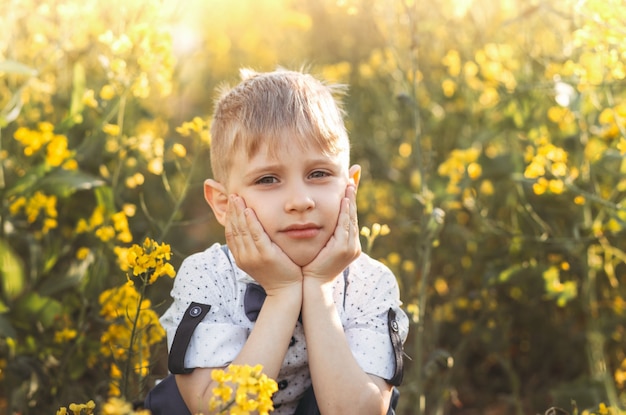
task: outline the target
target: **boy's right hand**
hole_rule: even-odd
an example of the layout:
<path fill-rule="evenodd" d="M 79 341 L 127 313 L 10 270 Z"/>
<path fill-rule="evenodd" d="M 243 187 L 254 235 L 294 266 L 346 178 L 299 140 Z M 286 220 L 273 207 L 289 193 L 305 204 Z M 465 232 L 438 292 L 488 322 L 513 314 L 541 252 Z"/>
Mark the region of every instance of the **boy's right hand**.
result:
<path fill-rule="evenodd" d="M 256 280 L 265 290 L 268 296 L 276 295 L 285 290 L 289 291 L 295 288 L 301 289 L 302 279 L 302 270 L 269 237 L 258 220 L 252 208 L 247 208 L 243 199 L 236 195 L 230 195 L 226 217 L 225 234 L 227 244 L 236 261 L 237 266 Z"/>

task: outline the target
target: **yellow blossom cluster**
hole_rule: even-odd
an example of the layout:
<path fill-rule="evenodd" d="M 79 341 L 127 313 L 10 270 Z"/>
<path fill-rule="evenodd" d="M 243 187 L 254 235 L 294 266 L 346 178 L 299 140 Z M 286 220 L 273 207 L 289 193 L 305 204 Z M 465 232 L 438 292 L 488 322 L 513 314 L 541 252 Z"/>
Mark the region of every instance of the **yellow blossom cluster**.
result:
<path fill-rule="evenodd" d="M 131 403 L 116 397 L 110 397 L 102 406 L 101 415 L 149 415 L 151 411 L 145 410 L 140 410 L 134 411 Z M 88 415 L 93 414 L 96 407 L 96 405 L 92 399 L 86 403 L 80 404 L 73 403 L 69 405 L 69 413 L 67 407 L 61 407 L 56 413 L 56 415 Z"/>
<path fill-rule="evenodd" d="M 136 373 L 146 377 L 149 368 L 151 352 L 150 347 L 164 339 L 165 333 L 158 320 L 158 316 L 151 306 L 150 300 L 144 299 L 136 289 L 132 281 L 128 281 L 125 285 L 109 289 L 100 294 L 99 301 L 101 308 L 100 315 L 110 323 L 106 331 L 101 337 L 101 353 L 105 356 L 112 356 L 116 362 L 128 362 Z M 116 364 L 111 367 L 111 383 L 110 394 L 115 397 L 121 393 L 118 384 L 122 377 L 122 373 Z"/>
<path fill-rule="evenodd" d="M 182 123 L 176 130 L 181 136 L 186 137 L 190 136 L 192 132 L 196 132 L 204 143 L 210 144 L 210 139 L 209 126 L 206 121 L 199 117 L 194 117 L 191 121 L 187 121 Z M 183 157 L 184 155 L 179 154 L 180 150 L 173 149 L 175 154 L 180 157 Z"/>
<path fill-rule="evenodd" d="M 57 197 L 53 195 L 48 196 L 38 190 L 29 198 L 19 196 L 13 200 L 9 206 L 10 213 L 15 216 L 22 213 L 26 216 L 26 220 L 31 224 L 35 223 L 38 219 L 42 218 L 42 223 L 41 234 L 46 234 L 52 229 L 56 228 L 58 224 L 57 219 L 58 214 L 56 209 L 57 201 Z"/>
<path fill-rule="evenodd" d="M 63 329 L 55 332 L 54 337 L 54 342 L 56 343 L 63 344 L 77 337 L 77 331 L 73 329 L 67 328 Z"/>
<path fill-rule="evenodd" d="M 112 354 L 111 348 L 109 346 L 113 344 L 117 345 L 115 353 L 123 356 L 127 353 L 130 328 L 125 320 L 137 320 L 137 327 L 145 335 L 143 343 L 148 343 L 152 344 L 157 342 L 163 337 L 164 333 L 162 328 L 158 322 L 158 317 L 155 312 L 151 309 L 151 302 L 147 299 L 140 299 L 140 295 L 135 288 L 133 283 L 129 281 L 118 287 L 106 290 L 98 296 L 101 307 L 100 315 L 104 317 L 106 320 L 116 322 L 115 327 L 102 337 L 102 353 L 108 356 Z"/>
<path fill-rule="evenodd" d="M 277 383 L 262 372 L 262 366 L 236 365 L 230 365 L 226 370 L 216 369 L 212 371 L 212 379 L 218 384 L 213 390 L 213 395 L 209 404 L 210 413 L 237 415 L 248 415 L 252 413 L 267 414 L 274 409 L 272 399 L 272 395 L 278 390 Z"/>
<path fill-rule="evenodd" d="M 100 91 L 100 97 L 106 100 L 123 93 L 126 88 L 130 88 L 131 93 L 138 98 L 148 98 L 155 87 L 159 96 L 168 96 L 172 90 L 172 76 L 174 64 L 174 57 L 172 53 L 172 42 L 170 34 L 164 29 L 153 28 L 146 24 L 138 24 L 126 29 L 124 33 L 118 35 L 109 30 L 101 34 L 98 39 L 102 44 L 109 48 L 111 56 L 103 61 L 110 82 Z"/>
<path fill-rule="evenodd" d="M 533 185 L 533 192 L 538 195 L 544 194 L 547 191 L 554 194 L 561 194 L 565 189 L 565 180 L 569 175 L 577 173 L 568 168 L 568 154 L 564 149 L 556 146 L 550 142 L 544 137 L 538 141 L 537 147 L 528 146 L 526 150 L 525 159 L 527 163 L 524 173 L 524 177 L 531 179 L 537 179 Z"/>
<path fill-rule="evenodd" d="M 599 115 L 598 120 L 600 127 L 599 136 L 608 141 L 618 139 L 617 147 L 621 155 L 626 154 L 626 103 L 621 103 L 611 107 L 605 108 Z"/>
<path fill-rule="evenodd" d="M 360 233 L 362 236 L 366 238 L 367 243 L 366 248 L 366 252 L 370 252 L 374 242 L 379 236 L 384 236 L 390 234 L 390 229 L 388 225 L 384 224 L 382 225 L 378 223 L 374 223 L 371 228 L 364 226 L 361 228 Z"/>
<path fill-rule="evenodd" d="M 626 54 L 625 35 L 623 28 L 626 23 L 625 13 L 626 6 L 622 0 L 589 0 L 582 3 L 580 7 L 584 7 L 584 12 L 595 17 L 586 21 L 584 25 L 574 32 L 574 45 L 582 50 L 582 54 L 576 63 L 566 62 L 565 65 L 571 67 L 572 73 L 580 79 L 579 84 L 581 88 L 586 88 L 601 84 L 608 81 L 621 81 L 626 79 L 626 64 L 624 60 Z"/>
<path fill-rule="evenodd" d="M 448 51 L 442 59 L 442 64 L 447 67 L 448 77 L 444 78 L 441 85 L 444 96 L 451 97 L 456 94 L 461 78 L 473 91 L 481 91 L 477 102 L 483 108 L 490 108 L 496 105 L 500 100 L 499 88 L 503 88 L 510 92 L 514 91 L 517 86 L 517 81 L 514 74 L 519 64 L 515 58 L 513 48 L 507 44 L 489 43 L 475 53 L 474 57 L 464 62 L 459 52 L 453 49 Z"/>
<path fill-rule="evenodd" d="M 118 247 L 114 248 L 121 269 L 126 272 L 132 271 L 133 275 L 139 277 L 141 282 L 140 292 L 130 277 L 124 285 L 109 289 L 100 294 L 99 301 L 101 307 L 100 314 L 109 324 L 106 332 L 101 335 L 102 351 L 103 356 L 112 356 L 115 363 L 110 366 L 110 396 L 120 396 L 123 392 L 119 386 L 129 374 L 119 369 L 120 362 L 125 362 L 127 367 L 142 378 L 148 375 L 151 352 L 151 346 L 161 341 L 166 334 L 160 324 L 156 312 L 152 309 L 150 300 L 144 297 L 145 287 L 165 275 L 173 277 L 175 273 L 169 261 L 171 254 L 170 246 L 164 243 L 160 244 L 147 237 L 141 246 L 134 243 L 130 248 Z"/>
<path fill-rule="evenodd" d="M 54 127 L 51 123 L 45 122 L 40 122 L 37 129 L 33 130 L 25 127 L 21 127 L 16 130 L 13 137 L 24 146 L 23 152 L 27 157 L 34 156 L 40 150 L 45 147 L 45 161 L 47 165 L 54 167 L 60 166 L 69 170 L 75 170 L 78 166 L 76 162 L 72 157 L 73 153 L 68 148 L 67 136 L 54 133 Z"/>
<path fill-rule="evenodd" d="M 558 306 L 562 307 L 577 296 L 577 286 L 576 281 L 568 281 L 562 282 L 560 278 L 560 269 L 556 266 L 552 266 L 543 272 L 543 276 L 546 295 L 550 298 L 555 299 Z"/>
<path fill-rule="evenodd" d="M 615 407 L 608 406 L 604 403 L 600 403 L 597 410 L 589 411 L 591 410 L 583 410 L 580 415 L 625 415 L 626 411 Z"/>
<path fill-rule="evenodd" d="M 116 247 L 115 251 L 118 257 L 120 268 L 124 271 L 128 271 L 132 270 L 133 276 L 138 276 L 145 280 L 147 284 L 151 284 L 159 278 L 163 276 L 168 276 L 172 279 L 175 275 L 175 271 L 173 267 L 169 262 L 171 254 L 171 249 L 169 245 L 164 243 L 158 244 L 156 241 L 146 238 L 141 246 L 134 244 L 130 248 Z"/>
<path fill-rule="evenodd" d="M 88 415 L 93 414 L 96 406 L 95 401 L 91 400 L 86 403 L 76 404 L 78 403 L 72 403 L 69 405 L 69 409 L 73 415 L 81 415 L 83 414 Z M 61 407 L 56 413 L 56 415 L 68 415 L 69 413 L 66 407 Z"/>
<path fill-rule="evenodd" d="M 128 243 L 132 241 L 132 235 L 129 228 L 128 219 L 124 211 L 117 212 L 111 215 L 107 218 L 105 215 L 107 210 L 102 206 L 97 206 L 92 213 L 91 217 L 87 220 L 83 218 L 79 219 L 76 226 L 76 233 L 79 234 L 89 232 L 93 232 L 101 241 L 106 242 L 115 239 L 121 242 Z"/>
<path fill-rule="evenodd" d="M 573 111 L 567 107 L 557 105 L 549 108 L 547 114 L 549 120 L 558 125 L 560 131 L 565 135 L 574 135 L 578 128 L 576 117 Z"/>
<path fill-rule="evenodd" d="M 449 158 L 439 165 L 438 170 L 439 175 L 449 177 L 449 182 L 446 191 L 450 194 L 458 194 L 462 191 L 459 185 L 463 178 L 468 177 L 472 180 L 478 179 L 482 174 L 482 167 L 477 161 L 481 151 L 477 148 L 472 147 L 467 149 L 456 149 L 451 152 Z"/>

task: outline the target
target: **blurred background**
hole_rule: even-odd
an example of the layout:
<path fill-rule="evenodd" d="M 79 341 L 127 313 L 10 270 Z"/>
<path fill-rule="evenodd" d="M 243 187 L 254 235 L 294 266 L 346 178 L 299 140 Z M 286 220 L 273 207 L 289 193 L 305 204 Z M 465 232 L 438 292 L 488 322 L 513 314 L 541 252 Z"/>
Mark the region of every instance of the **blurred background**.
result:
<path fill-rule="evenodd" d="M 165 341 L 155 319 L 167 308 L 172 279 L 159 278 L 138 297 L 150 319 L 129 329 L 119 321 L 131 316 L 127 302 L 138 298 L 124 292 L 128 271 L 119 254 L 148 237 L 171 246 L 171 263 L 176 270 L 184 257 L 225 239 L 204 200 L 201 182 L 210 175 L 208 130 L 216 86 L 238 83 L 238 69 L 302 68 L 330 82 L 347 84 L 346 121 L 353 144 L 352 161 L 364 167 L 357 202 L 364 250 L 394 270 L 411 324 L 398 414 L 537 414 L 557 405 L 569 413 L 617 410 L 626 406 L 626 269 L 625 210 L 626 171 L 626 4 L 621 0 L 315 0 L 190 0 L 184 1 L 113 0 L 0 0 L 0 414 L 45 414 L 71 402 L 102 401 L 112 394 L 139 401 L 152 383 L 167 374 Z M 138 349 L 128 339 L 138 332 L 146 335 Z"/>

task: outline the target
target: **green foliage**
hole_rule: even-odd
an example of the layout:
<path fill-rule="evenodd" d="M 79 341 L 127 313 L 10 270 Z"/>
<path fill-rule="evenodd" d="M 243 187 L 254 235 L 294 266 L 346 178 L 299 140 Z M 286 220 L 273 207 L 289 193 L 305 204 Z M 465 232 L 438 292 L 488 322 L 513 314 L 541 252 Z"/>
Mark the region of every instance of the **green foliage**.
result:
<path fill-rule="evenodd" d="M 99 294 L 126 282 L 115 250 L 148 237 L 167 241 L 176 251 L 173 263 L 223 237 L 202 199 L 201 182 L 209 174 L 207 125 L 216 85 L 235 81 L 240 65 L 262 70 L 307 65 L 314 74 L 350 86 L 345 105 L 355 161 L 365 167 L 358 198 L 364 246 L 394 270 L 413 321 L 406 351 L 410 358 L 398 413 L 459 413 L 461 409 L 535 414 L 551 406 L 587 408 L 598 413 L 626 405 L 625 298 L 626 94 L 625 8 L 620 0 L 552 1 L 460 1 L 292 0 L 185 2 L 184 8 L 171 2 L 95 1 L 11 2 L 0 4 L 0 194 L 0 372 L 3 378 L 1 405 L 26 413 L 51 412 L 59 403 L 106 399 L 115 362 L 100 353 L 100 338 L 109 326 L 100 313 Z M 160 311 L 167 305 L 169 284 L 151 286 L 146 294 Z M 163 367 L 156 364 L 149 378 L 163 376 Z"/>

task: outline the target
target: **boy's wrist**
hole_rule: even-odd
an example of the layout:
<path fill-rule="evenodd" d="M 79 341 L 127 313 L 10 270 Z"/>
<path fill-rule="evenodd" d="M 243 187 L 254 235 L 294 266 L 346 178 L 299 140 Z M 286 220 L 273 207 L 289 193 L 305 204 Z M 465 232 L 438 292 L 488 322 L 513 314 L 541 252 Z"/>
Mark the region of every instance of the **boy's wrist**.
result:
<path fill-rule="evenodd" d="M 281 301 L 292 302 L 296 302 L 301 305 L 302 295 L 302 281 L 297 281 L 270 288 L 265 288 L 266 294 L 268 299 L 276 299 Z"/>
<path fill-rule="evenodd" d="M 323 279 L 311 276 L 303 278 L 303 288 L 302 286 L 303 297 L 324 296 L 332 299 L 333 287 L 335 279 Z"/>

